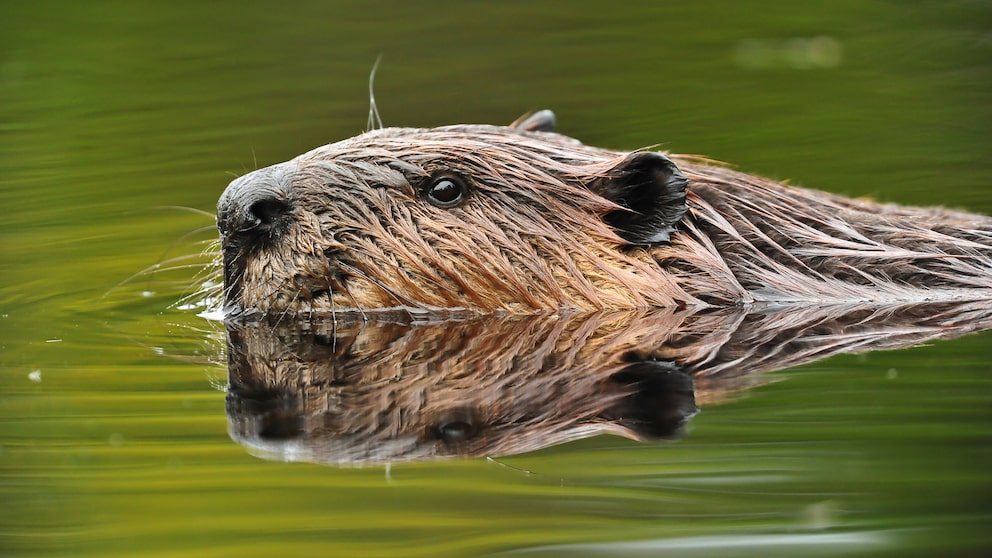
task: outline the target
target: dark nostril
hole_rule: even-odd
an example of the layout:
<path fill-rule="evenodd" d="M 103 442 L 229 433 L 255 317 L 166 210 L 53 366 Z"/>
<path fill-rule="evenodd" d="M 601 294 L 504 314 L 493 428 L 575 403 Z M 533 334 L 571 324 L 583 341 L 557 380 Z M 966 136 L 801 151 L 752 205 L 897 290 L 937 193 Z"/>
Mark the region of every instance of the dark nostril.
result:
<path fill-rule="evenodd" d="M 249 207 L 249 211 L 257 221 L 257 225 L 265 227 L 271 226 L 277 221 L 279 217 L 287 213 L 289 209 L 289 205 L 279 199 L 263 199 L 255 202 Z"/>
<path fill-rule="evenodd" d="M 287 179 L 285 171 L 279 165 L 250 173 L 233 181 L 225 190 L 218 201 L 217 223 L 223 238 L 228 242 L 243 237 L 261 236 L 272 239 L 281 234 L 290 223 L 289 215 L 292 211 L 291 181 Z"/>

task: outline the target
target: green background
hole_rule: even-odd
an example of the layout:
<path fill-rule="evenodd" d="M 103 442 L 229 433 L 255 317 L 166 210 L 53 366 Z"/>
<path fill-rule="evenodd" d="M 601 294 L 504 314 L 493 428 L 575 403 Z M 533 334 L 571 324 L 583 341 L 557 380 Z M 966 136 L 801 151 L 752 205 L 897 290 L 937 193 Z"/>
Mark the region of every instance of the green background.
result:
<path fill-rule="evenodd" d="M 883 1 L 777 2 L 0 2 L 0 502 L 0 554 L 7 556 L 266 556 L 277 555 L 460 556 L 516 551 L 518 555 L 974 555 L 991 546 L 992 442 L 991 337 L 988 333 L 897 352 L 839 357 L 776 375 L 783 380 L 703 411 L 681 441 L 649 446 L 603 436 L 519 457 L 360 469 L 268 462 L 251 456 L 227 438 L 218 325 L 173 307 L 206 259 L 178 260 L 194 267 L 131 277 L 144 268 L 201 250 L 214 235 L 212 217 L 172 207 L 209 211 L 231 177 L 362 131 L 368 112 L 367 74 L 381 53 L 375 96 L 387 126 L 427 126 L 463 122 L 508 123 L 523 112 L 552 107 L 561 131 L 595 145 L 623 149 L 653 145 L 728 161 L 745 170 L 821 189 L 903 203 L 939 204 L 992 214 L 990 131 L 992 127 L 992 9 L 986 1 L 916 2 Z"/>

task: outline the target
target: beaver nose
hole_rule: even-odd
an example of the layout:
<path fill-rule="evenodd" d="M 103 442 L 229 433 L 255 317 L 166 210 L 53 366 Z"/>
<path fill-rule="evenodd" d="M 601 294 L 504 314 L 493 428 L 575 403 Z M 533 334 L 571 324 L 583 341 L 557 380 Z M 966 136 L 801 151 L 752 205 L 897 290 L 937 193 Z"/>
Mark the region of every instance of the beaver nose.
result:
<path fill-rule="evenodd" d="M 284 225 L 291 208 L 290 199 L 290 185 L 285 172 L 274 167 L 253 172 L 234 180 L 225 190 L 218 201 L 217 222 L 222 238 L 226 240 L 238 236 L 252 235 L 273 237 Z"/>

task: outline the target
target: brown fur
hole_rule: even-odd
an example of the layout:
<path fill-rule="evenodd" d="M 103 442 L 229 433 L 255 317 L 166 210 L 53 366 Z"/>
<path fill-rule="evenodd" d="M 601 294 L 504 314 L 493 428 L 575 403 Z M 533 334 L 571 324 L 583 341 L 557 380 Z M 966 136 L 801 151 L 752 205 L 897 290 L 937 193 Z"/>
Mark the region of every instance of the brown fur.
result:
<path fill-rule="evenodd" d="M 689 180 L 683 217 L 676 223 L 669 242 L 630 243 L 627 232 L 609 224 L 605 216 L 628 210 L 633 215 L 644 209 L 610 197 L 610 182 L 627 176 L 632 155 L 586 146 L 558 134 L 505 127 L 466 125 L 429 129 L 384 128 L 313 150 L 285 163 L 250 173 L 234 181 L 222 198 L 219 210 L 225 269 L 225 297 L 228 307 L 277 316 L 397 308 L 409 311 L 448 311 L 524 313 L 566 309 L 592 310 L 624 308 L 722 306 L 754 302 L 912 302 L 992 298 L 992 218 L 940 209 L 909 208 L 851 199 L 784 185 L 685 156 L 670 156 Z M 463 205 L 439 209 L 424 200 L 423 185 L 440 172 L 454 172 L 467 180 L 470 191 Z M 280 209 L 263 235 L 248 234 L 240 227 L 246 210 L 238 199 L 260 197 L 278 202 Z"/>
<path fill-rule="evenodd" d="M 434 459 L 456 456 L 488 456 L 516 454 L 600 433 L 610 433 L 640 440 L 672 436 L 696 411 L 695 403 L 706 405 L 769 379 L 760 373 L 810 362 L 838 353 L 902 347 L 992 327 L 992 305 L 980 302 L 877 306 L 864 304 L 778 308 L 745 307 L 588 313 L 575 315 L 477 316 L 465 320 L 415 324 L 388 322 L 284 323 L 274 329 L 264 322 L 231 324 L 228 331 L 229 383 L 227 405 L 231 437 L 266 458 L 352 465 Z"/>

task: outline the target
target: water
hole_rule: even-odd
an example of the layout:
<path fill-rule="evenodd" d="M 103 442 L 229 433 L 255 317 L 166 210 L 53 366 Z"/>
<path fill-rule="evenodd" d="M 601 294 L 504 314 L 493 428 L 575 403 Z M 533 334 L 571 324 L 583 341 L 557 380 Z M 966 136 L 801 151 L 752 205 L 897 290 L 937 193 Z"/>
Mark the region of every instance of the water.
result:
<path fill-rule="evenodd" d="M 911 6 L 879 2 L 771 3 L 760 11 L 740 3 L 618 5 L 597 3 L 305 3 L 279 6 L 90 2 L 2 3 L 0 10 L 0 424 L 0 554 L 12 556 L 256 556 L 313 552 L 345 556 L 584 555 L 974 555 L 990 547 L 991 336 L 986 332 L 897 351 L 840 356 L 760 376 L 771 381 L 706 402 L 678 440 L 645 444 L 606 434 L 514 456 L 344 467 L 260 458 L 228 436 L 224 334 L 216 324 L 174 307 L 195 269 L 128 277 L 149 266 L 199 251 L 212 237 L 212 219 L 174 206 L 210 210 L 232 176 L 361 131 L 367 118 L 367 72 L 382 53 L 375 93 L 386 125 L 430 126 L 457 122 L 507 123 L 526 111 L 553 108 L 562 131 L 590 143 L 621 149 L 653 145 L 730 161 L 745 170 L 831 191 L 914 204 L 942 204 L 992 214 L 988 130 L 992 128 L 992 80 L 987 3 L 954 1 Z"/>

